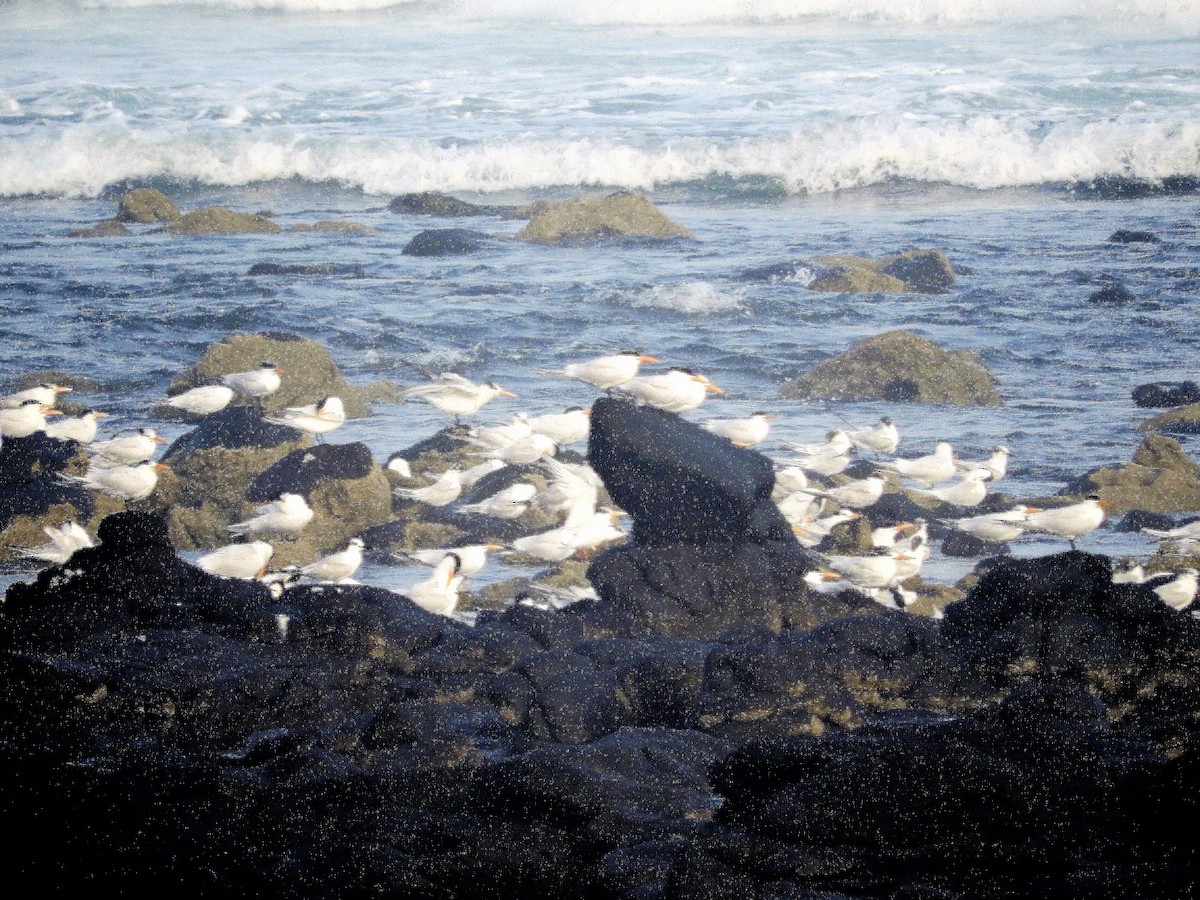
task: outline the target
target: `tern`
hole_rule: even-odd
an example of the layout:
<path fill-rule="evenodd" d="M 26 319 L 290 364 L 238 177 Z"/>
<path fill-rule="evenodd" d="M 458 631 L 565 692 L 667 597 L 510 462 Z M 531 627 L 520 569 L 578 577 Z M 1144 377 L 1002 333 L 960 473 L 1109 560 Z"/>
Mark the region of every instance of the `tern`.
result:
<path fill-rule="evenodd" d="M 776 507 L 789 525 L 802 526 L 807 522 L 811 522 L 814 516 L 818 514 L 824 504 L 824 500 L 815 496 L 806 490 L 797 490 L 774 502 Z"/>
<path fill-rule="evenodd" d="M 69 483 L 82 485 L 101 492 L 109 496 L 129 502 L 145 499 L 152 493 L 157 485 L 159 471 L 169 471 L 165 465 L 146 459 L 132 465 L 120 465 L 109 468 L 90 469 L 85 475 L 79 476 L 60 475 L 60 478 Z"/>
<path fill-rule="evenodd" d="M 772 492 L 772 499 L 779 500 L 791 493 L 809 487 L 809 481 L 802 468 L 795 465 L 776 467 L 775 472 L 775 482 Z"/>
<path fill-rule="evenodd" d="M 591 410 L 576 405 L 561 413 L 543 415 L 527 419 L 532 431 L 550 438 L 560 447 L 576 443 L 587 438 L 589 434 Z"/>
<path fill-rule="evenodd" d="M 848 454 L 854 445 L 846 431 L 842 429 L 831 429 L 827 434 L 825 441 L 813 443 L 796 443 L 788 441 L 782 441 L 783 446 L 805 456 L 838 456 Z"/>
<path fill-rule="evenodd" d="M 502 447 L 475 452 L 469 455 L 499 460 L 509 465 L 525 465 L 535 462 L 544 457 L 553 457 L 557 452 L 557 446 L 551 438 L 539 433 L 531 433 L 527 436 Z"/>
<path fill-rule="evenodd" d="M 1192 604 L 1196 597 L 1198 585 L 1198 569 L 1188 567 L 1177 573 L 1165 573 L 1148 576 L 1145 582 L 1163 602 L 1175 610 L 1182 611 Z"/>
<path fill-rule="evenodd" d="M 498 396 L 516 397 L 516 395 L 500 387 L 493 382 L 477 384 L 456 373 L 440 373 L 432 383 L 418 385 L 404 389 L 401 393 L 402 398 L 407 399 L 413 397 L 423 400 L 441 411 L 453 416 L 456 423 L 460 422 L 461 417 L 475 413 L 486 403 Z"/>
<path fill-rule="evenodd" d="M 702 375 L 684 367 L 674 367 L 665 372 L 653 375 L 636 377 L 616 387 L 616 392 L 630 397 L 645 405 L 649 405 L 668 412 L 680 413 L 696 409 L 702 404 L 709 392 L 718 393 L 724 392 Z"/>
<path fill-rule="evenodd" d="M 131 434 L 115 437 L 106 441 L 91 443 L 88 448 L 93 455 L 92 460 L 94 465 L 101 467 L 116 465 L 129 465 L 152 457 L 157 445 L 167 442 L 152 429 L 144 426 Z"/>
<path fill-rule="evenodd" d="M 598 497 L 599 487 L 589 475 L 568 466 L 553 458 L 545 458 L 539 462 L 539 466 L 549 475 L 548 486 L 537 495 L 534 502 L 540 507 L 552 511 L 582 509 L 595 510 Z M 594 475 L 589 466 L 586 471 Z"/>
<path fill-rule="evenodd" d="M 325 582 L 339 582 L 352 577 L 362 564 L 364 543 L 360 538 L 352 538 L 344 549 L 325 556 L 299 569 L 300 574 L 306 577 Z"/>
<path fill-rule="evenodd" d="M 313 518 L 314 512 L 302 495 L 286 492 L 281 494 L 277 500 L 257 507 L 257 514 L 250 519 L 229 525 L 228 530 L 236 534 L 247 535 L 268 534 L 295 534 L 304 528 Z"/>
<path fill-rule="evenodd" d="M 467 439 L 471 442 L 483 447 L 494 449 L 502 448 L 529 436 L 533 431 L 527 414 L 518 411 L 510 422 L 491 426 L 480 426 L 469 429 Z"/>
<path fill-rule="evenodd" d="M 268 564 L 274 553 L 274 549 L 270 543 L 258 539 L 250 542 L 229 544 L 201 556 L 195 560 L 195 565 L 208 573 L 222 577 L 248 579 L 261 578 L 266 572 Z"/>
<path fill-rule="evenodd" d="M 31 548 L 23 548 L 18 551 L 22 556 L 60 564 L 65 563 L 77 549 L 94 546 L 94 542 L 86 530 L 73 520 L 69 519 L 58 527 L 44 526 L 43 530 L 50 542 Z"/>
<path fill-rule="evenodd" d="M 1157 529 L 1145 528 L 1141 529 L 1142 533 L 1164 540 L 1189 541 L 1200 539 L 1200 518 L 1191 522 L 1169 529 Z"/>
<path fill-rule="evenodd" d="M 1114 564 L 1111 580 L 1115 584 L 1142 584 L 1146 579 L 1146 574 L 1142 564 L 1137 558 L 1126 558 Z"/>
<path fill-rule="evenodd" d="M 506 467 L 505 461 L 498 459 L 487 459 L 482 462 L 461 472 L 458 477 L 463 491 L 470 489 L 485 476 Z"/>
<path fill-rule="evenodd" d="M 432 574 L 426 579 L 416 583 L 400 593 L 431 613 L 446 616 L 452 616 L 458 604 L 458 595 L 465 577 L 460 573 L 461 559 L 455 551 L 450 551 L 436 565 Z"/>
<path fill-rule="evenodd" d="M 1008 542 L 1020 537 L 1025 531 L 1029 513 L 1038 512 L 1038 508 L 1019 504 L 1007 510 L 952 520 L 955 527 L 980 540 L 998 543 Z"/>
<path fill-rule="evenodd" d="M 442 472 L 430 485 L 418 488 L 395 488 L 393 494 L 398 498 L 418 501 L 430 506 L 445 506 L 457 499 L 462 494 L 462 484 L 459 470 L 455 467 Z"/>
<path fill-rule="evenodd" d="M 881 468 L 896 472 L 928 487 L 951 478 L 957 473 L 952 445 L 947 442 L 938 442 L 933 453 L 913 458 L 899 458 L 878 463 Z"/>
<path fill-rule="evenodd" d="M 46 424 L 44 430 L 49 437 L 59 440 L 73 440 L 83 444 L 88 444 L 95 440 L 97 429 L 98 419 L 108 417 L 108 413 L 89 410 L 78 417 L 66 417 Z"/>
<path fill-rule="evenodd" d="M 72 388 L 52 383 L 43 383 L 33 387 L 0 397 L 0 408 L 7 409 L 14 409 L 20 407 L 28 400 L 34 400 L 42 406 L 53 407 L 60 393 L 70 392 Z"/>
<path fill-rule="evenodd" d="M 520 517 L 528 508 L 530 503 L 538 492 L 538 488 L 531 483 L 521 482 L 512 485 L 481 501 L 460 506 L 457 511 L 465 513 L 476 513 L 506 519 L 514 519 Z"/>
<path fill-rule="evenodd" d="M 803 492 L 834 500 L 840 507 L 861 508 L 869 506 L 878 501 L 882 495 L 885 483 L 882 477 L 872 475 L 862 479 L 857 480 L 826 490 L 820 490 L 812 488 L 806 488 Z"/>
<path fill-rule="evenodd" d="M 228 374 L 223 377 L 223 383 L 240 395 L 255 399 L 261 400 L 275 393 L 281 385 L 280 368 L 274 363 L 270 361 L 263 361 L 258 369 L 242 372 Z"/>
<path fill-rule="evenodd" d="M 619 353 L 597 357 L 583 362 L 570 364 L 559 370 L 536 370 L 538 374 L 570 378 L 587 383 L 604 390 L 608 390 L 629 382 L 638 375 L 641 364 L 646 363 L 654 364 L 661 361 L 638 350 L 626 350 Z"/>
<path fill-rule="evenodd" d="M 206 385 L 194 388 L 167 398 L 165 402 L 169 405 L 194 415 L 208 415 L 224 409 L 233 399 L 235 392 L 230 386 L 223 385 Z"/>
<path fill-rule="evenodd" d="M 886 588 L 897 580 L 897 562 L 912 559 L 908 555 L 885 548 L 878 548 L 869 556 L 831 556 L 826 558 L 828 567 L 842 575 L 858 586 L 869 588 Z"/>
<path fill-rule="evenodd" d="M 837 526 L 861 518 L 861 514 L 850 510 L 842 510 L 831 515 L 820 518 L 802 521 L 796 524 L 792 524 L 792 529 L 798 543 L 805 547 L 810 548 L 818 546 Z"/>
<path fill-rule="evenodd" d="M 739 447 L 749 447 L 761 443 L 769 434 L 771 422 L 776 416 L 768 412 L 758 411 L 745 418 L 732 418 L 710 419 L 700 423 L 702 427 L 713 433 L 726 438 Z"/>
<path fill-rule="evenodd" d="M 346 419 L 343 403 L 337 396 L 327 396 L 312 404 L 304 406 L 286 408 L 276 415 L 264 417 L 264 420 L 272 424 L 293 428 L 314 435 L 319 442 L 321 435 L 341 427 Z"/>
<path fill-rule="evenodd" d="M 854 445 L 860 448 L 877 453 L 894 453 L 899 443 L 899 432 L 890 417 L 883 416 L 876 425 L 869 428 L 848 431 L 847 435 Z"/>
<path fill-rule="evenodd" d="M 18 407 L 0 409 L 0 437 L 20 438 L 29 436 L 46 428 L 46 416 L 63 414 L 36 399 L 25 399 Z"/>
<path fill-rule="evenodd" d="M 491 543 L 459 546 L 447 548 L 427 549 L 399 552 L 395 555 L 401 558 L 418 562 L 434 568 L 452 553 L 459 557 L 458 574 L 468 577 L 482 570 L 487 560 L 489 552 L 500 549 L 502 545 Z"/>
<path fill-rule="evenodd" d="M 913 489 L 912 493 L 931 498 L 943 503 L 963 507 L 976 506 L 983 501 L 987 494 L 987 481 L 990 477 L 990 472 L 985 469 L 975 469 L 966 473 L 958 480 L 942 488 L 924 489 Z"/>
<path fill-rule="evenodd" d="M 993 450 L 991 456 L 984 460 L 974 461 L 961 460 L 957 462 L 956 466 L 961 473 L 978 468 L 984 468 L 991 472 L 991 481 L 995 482 L 1003 478 L 1007 472 L 1008 461 L 1012 453 L 1005 445 L 997 445 Z"/>
<path fill-rule="evenodd" d="M 1075 539 L 1100 527 L 1106 519 L 1105 502 L 1097 495 L 1091 495 L 1081 502 L 1061 507 L 1044 509 L 1027 515 L 1027 530 L 1052 534 L 1067 538 L 1073 551 L 1075 548 Z"/>

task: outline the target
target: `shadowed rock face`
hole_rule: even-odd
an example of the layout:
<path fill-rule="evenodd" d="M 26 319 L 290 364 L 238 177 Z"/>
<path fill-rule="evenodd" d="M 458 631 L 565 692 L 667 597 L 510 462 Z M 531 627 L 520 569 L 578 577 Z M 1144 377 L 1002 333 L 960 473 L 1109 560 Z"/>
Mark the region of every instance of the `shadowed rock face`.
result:
<path fill-rule="evenodd" d="M 618 401 L 599 401 L 592 438 L 615 496 L 625 488 L 642 534 L 658 523 L 676 530 L 675 541 L 638 543 L 601 555 L 591 568 L 604 599 L 547 612 L 522 606 L 480 614 L 474 628 L 427 613 L 396 593 L 364 586 L 298 585 L 275 597 L 263 584 L 213 577 L 179 559 L 158 516 L 128 512 L 104 519 L 97 545 L 9 590 L 0 609 L 0 808 L 12 875 L 45 890 L 114 891 L 133 898 L 251 896 L 275 898 L 380 897 L 848 898 L 1185 897 L 1196 894 L 1197 851 L 1187 826 L 1200 808 L 1200 620 L 1168 608 L 1144 585 L 1112 585 L 1107 558 L 1081 553 L 991 562 L 967 598 L 948 607 L 942 624 L 845 597 L 809 598 L 793 584 L 806 558 L 755 519 L 763 481 L 756 453 L 712 446 L 688 423 Z M 697 487 L 672 510 L 637 492 L 623 458 L 666 486 L 688 477 Z M 719 541 L 688 541 L 683 518 L 721 507 L 737 519 Z M 356 450 L 310 448 L 316 464 L 345 472 Z M 296 485 L 304 476 L 303 456 L 278 467 Z M 714 452 L 711 473 L 697 463 Z"/>

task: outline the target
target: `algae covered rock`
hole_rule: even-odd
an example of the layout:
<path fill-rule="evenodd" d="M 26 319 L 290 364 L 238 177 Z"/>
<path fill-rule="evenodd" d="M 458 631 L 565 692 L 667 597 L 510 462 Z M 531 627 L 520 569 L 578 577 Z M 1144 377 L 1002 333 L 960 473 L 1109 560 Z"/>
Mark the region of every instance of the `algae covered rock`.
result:
<path fill-rule="evenodd" d="M 282 385 L 277 392 L 266 399 L 266 409 L 273 411 L 284 407 L 309 404 L 327 396 L 336 396 L 342 399 L 348 418 L 363 417 L 370 414 L 370 406 L 363 391 L 346 382 L 329 353 L 317 342 L 294 335 L 281 333 L 232 334 L 210 346 L 195 366 L 174 380 L 168 388 L 168 394 L 173 395 L 201 385 L 219 382 L 223 375 L 257 369 L 263 361 L 273 362 L 281 368 Z"/>
<path fill-rule="evenodd" d="M 166 233 L 180 235 L 229 234 L 246 233 L 281 233 L 284 229 L 269 218 L 260 214 L 248 214 L 221 207 L 203 207 L 184 214 L 169 222 L 164 229 Z"/>
<path fill-rule="evenodd" d="M 412 238 L 402 251 L 403 255 L 423 257 L 436 257 L 472 254 L 481 250 L 491 243 L 491 237 L 484 233 L 468 229 L 453 228 L 422 231 Z"/>
<path fill-rule="evenodd" d="M 1098 493 L 1105 502 L 1110 515 L 1120 515 L 1132 509 L 1160 513 L 1200 511 L 1200 466 L 1191 459 L 1176 440 L 1162 435 L 1152 434 L 1146 436 L 1129 464 L 1104 467 L 1088 473 L 1067 487 L 1069 493 Z"/>
<path fill-rule="evenodd" d="M 1200 402 L 1195 402 L 1164 412 L 1149 419 L 1139 425 L 1139 431 L 1145 431 L 1166 432 L 1180 434 L 1191 434 L 1200 433 Z"/>
<path fill-rule="evenodd" d="M 846 351 L 819 363 L 809 372 L 787 383 L 782 390 L 786 397 L 840 400 L 867 399 L 896 401 L 901 400 L 962 405 L 1002 405 L 995 378 L 976 354 L 965 351 L 947 351 L 930 341 L 908 331 L 896 330 L 862 340 Z"/>
<path fill-rule="evenodd" d="M 368 235 L 375 235 L 379 231 L 375 228 L 358 222 L 335 220 L 321 220 L 311 223 L 304 223 L 291 226 L 288 231 L 302 233 L 311 232 L 319 232 L 339 234 Z"/>
<path fill-rule="evenodd" d="M 810 261 L 817 270 L 817 275 L 808 286 L 811 290 L 845 293 L 894 293 L 908 291 L 924 293 L 944 293 L 949 291 L 955 283 L 955 272 L 950 260 L 943 252 L 935 250 L 914 250 L 873 259 L 845 254 L 832 254 L 818 257 Z"/>
<path fill-rule="evenodd" d="M 497 207 L 473 204 L 440 192 L 420 192 L 400 195 L 389 202 L 388 209 L 394 213 L 421 215 L 451 218 L 480 216 L 495 214 Z"/>
<path fill-rule="evenodd" d="M 598 241 L 608 239 L 648 239 L 695 238 L 688 229 L 672 221 L 644 196 L 626 193 L 618 193 L 602 198 L 578 198 L 553 205 L 534 215 L 525 227 L 516 236 L 520 239 L 536 243 L 549 244 Z"/>
<path fill-rule="evenodd" d="M 100 238 L 126 236 L 132 232 L 120 221 L 116 219 L 109 219 L 88 228 L 74 229 L 68 233 L 68 237 L 83 238 Z"/>
<path fill-rule="evenodd" d="M 141 224 L 167 223 L 179 220 L 182 214 L 176 205 L 160 191 L 149 188 L 138 188 L 122 196 L 118 202 L 118 210 L 117 219 L 122 222 Z"/>

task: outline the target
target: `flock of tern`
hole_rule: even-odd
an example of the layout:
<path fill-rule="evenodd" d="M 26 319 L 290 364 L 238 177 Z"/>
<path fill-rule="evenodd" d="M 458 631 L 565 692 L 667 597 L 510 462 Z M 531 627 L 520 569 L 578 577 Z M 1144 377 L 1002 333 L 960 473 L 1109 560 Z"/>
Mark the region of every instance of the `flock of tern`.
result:
<path fill-rule="evenodd" d="M 960 460 L 949 442 L 940 441 L 931 453 L 913 457 L 895 456 L 901 440 L 896 424 L 887 416 L 867 428 L 833 428 L 821 443 L 778 442 L 790 455 L 776 460 L 773 499 L 801 545 L 814 551 L 822 564 L 805 579 L 814 591 L 857 590 L 885 605 L 903 609 L 917 596 L 902 584 L 917 574 L 930 553 L 927 524 L 923 519 L 874 527 L 870 554 L 826 556 L 817 550 L 834 528 L 857 520 L 897 479 L 907 492 L 956 511 L 943 522 L 987 543 L 1006 543 L 1032 532 L 1057 535 L 1071 544 L 1105 522 L 1104 502 L 1097 495 L 1069 505 L 1042 510 L 1020 503 L 1004 511 L 960 516 L 985 500 L 989 485 L 1006 477 L 1011 450 L 1001 445 L 983 460 Z M 466 429 L 477 464 L 426 475 L 427 485 L 394 489 L 397 498 L 437 508 L 455 503 L 483 476 L 507 466 L 526 466 L 544 476 L 545 488 L 521 480 L 487 498 L 455 507 L 458 513 L 514 520 L 532 506 L 558 514 L 560 525 L 507 542 L 423 549 L 397 556 L 432 567 L 432 575 L 400 592 L 431 612 L 453 616 L 464 580 L 482 569 L 492 551 L 519 555 L 555 563 L 625 538 L 617 509 L 600 505 L 602 483 L 590 467 L 557 460 L 558 449 L 587 438 L 590 410 L 576 407 L 538 416 L 519 411 L 508 421 Z M 145 427 L 97 442 L 97 420 L 106 414 L 90 411 L 49 424 L 57 397 L 71 388 L 47 383 L 0 398 L 0 440 L 41 432 L 87 446 L 91 461 L 86 475 L 61 475 L 62 479 L 131 503 L 151 495 L 163 466 L 152 459 L 161 437 Z M 222 577 L 261 578 L 279 591 L 298 580 L 350 583 L 363 563 L 363 542 L 356 537 L 342 549 L 302 566 L 271 573 L 272 539 L 298 534 L 314 516 L 303 495 L 285 493 L 247 520 L 227 526 L 235 541 L 198 557 L 197 566 Z M 709 394 L 723 391 L 702 374 L 678 366 L 653 374 L 641 374 L 641 365 L 660 361 L 640 351 L 623 351 L 537 373 L 587 383 L 607 393 L 678 414 L 698 409 Z M 282 369 L 266 360 L 257 369 L 225 375 L 221 384 L 203 385 L 165 399 L 168 404 L 198 417 L 218 412 L 238 397 L 260 403 L 280 389 Z M 496 398 L 516 396 L 493 382 L 476 383 L 456 373 L 443 373 L 401 391 L 403 400 L 423 401 L 460 422 Z M 339 397 L 327 397 L 262 418 L 312 435 L 317 440 L 345 423 L 345 410 Z M 1171 607 L 1184 610 L 1197 596 L 1197 569 L 1147 576 L 1140 565 L 1114 572 L 1114 581 L 1145 581 Z M 743 448 L 763 445 L 771 432 L 772 413 L 756 412 L 744 418 L 710 418 L 697 424 Z M 49 543 L 20 551 L 24 556 L 64 563 L 76 549 L 93 545 L 90 536 L 74 521 L 45 528 Z M 1200 522 L 1167 531 L 1144 530 L 1147 535 L 1184 544 L 1200 542 Z M 875 471 L 858 479 L 837 480 L 858 452 L 873 454 Z M 386 467 L 406 478 L 413 477 L 408 461 L 395 455 Z"/>

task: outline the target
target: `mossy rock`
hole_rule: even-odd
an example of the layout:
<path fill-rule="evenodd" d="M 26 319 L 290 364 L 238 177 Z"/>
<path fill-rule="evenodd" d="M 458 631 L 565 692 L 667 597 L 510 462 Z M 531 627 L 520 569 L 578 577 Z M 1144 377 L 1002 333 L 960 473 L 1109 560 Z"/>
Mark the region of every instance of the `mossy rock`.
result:
<path fill-rule="evenodd" d="M 392 213 L 422 215 L 449 218 L 471 217 L 495 214 L 505 208 L 471 203 L 440 192 L 420 192 L 400 195 L 389 202 L 388 208 Z"/>
<path fill-rule="evenodd" d="M 1132 509 L 1163 513 L 1200 511 L 1200 466 L 1189 457 L 1178 442 L 1166 436 L 1153 434 L 1145 437 L 1130 463 L 1099 468 L 1072 482 L 1067 488 L 1068 493 L 1081 495 L 1097 492 L 1105 502 L 1110 516 L 1122 515 Z"/>
<path fill-rule="evenodd" d="M 167 224 L 163 230 L 167 233 L 177 235 L 193 235 L 259 233 L 281 233 L 284 229 L 265 215 L 243 213 L 221 207 L 204 207 L 184 214 Z"/>
<path fill-rule="evenodd" d="M 1167 432 L 1181 434 L 1193 434 L 1200 433 L 1200 403 L 1194 403 L 1176 408 L 1152 417 L 1139 425 L 1139 431 Z"/>
<path fill-rule="evenodd" d="M 0 560 L 20 558 L 19 548 L 32 548 L 47 543 L 48 539 L 44 531 L 44 526 L 57 527 L 72 518 L 94 537 L 101 521 L 110 514 L 123 511 L 127 508 L 121 501 L 93 491 L 90 515 L 86 515 L 81 509 L 68 502 L 56 503 L 47 508 L 42 515 L 35 517 L 19 515 L 8 520 L 0 530 Z M 43 561 L 30 559 L 31 563 L 40 566 L 49 565 Z"/>
<path fill-rule="evenodd" d="M 361 235 L 365 236 L 378 234 L 378 229 L 361 223 L 336 220 L 321 220 L 316 222 L 291 226 L 288 230 L 292 232 L 322 232 L 327 233 Z"/>
<path fill-rule="evenodd" d="M 809 263 L 819 269 L 817 276 L 808 286 L 811 290 L 846 293 L 895 293 L 899 292 L 944 293 L 949 291 L 955 283 L 954 267 L 943 252 L 935 250 L 912 250 L 875 259 L 844 254 L 828 254 L 811 259 Z"/>
<path fill-rule="evenodd" d="M 123 222 L 142 224 L 166 223 L 178 221 L 182 217 L 182 213 L 176 205 L 160 191 L 148 188 L 138 188 L 122 196 L 118 202 L 118 210 L 117 219 Z"/>
<path fill-rule="evenodd" d="M 69 237 L 78 238 L 102 238 L 126 236 L 132 232 L 120 221 L 115 219 L 102 221 L 88 228 L 71 230 L 68 234 Z"/>
<path fill-rule="evenodd" d="M 578 198 L 553 205 L 534 215 L 517 235 L 519 239 L 542 244 L 554 244 L 592 241 L 616 238 L 694 239 L 693 234 L 686 228 L 672 221 L 644 196 L 625 193 L 621 193 L 602 198 Z"/>
<path fill-rule="evenodd" d="M 348 418 L 370 416 L 371 410 L 364 391 L 351 385 L 343 378 L 328 351 L 315 341 L 288 334 L 275 333 L 234 334 L 210 346 L 194 367 L 174 380 L 168 388 L 168 394 L 172 395 L 201 385 L 219 382 L 223 375 L 256 369 L 265 361 L 275 362 L 282 369 L 280 390 L 266 399 L 266 408 L 273 412 L 284 407 L 310 404 L 326 396 L 336 396 L 342 399 Z"/>
<path fill-rule="evenodd" d="M 783 396 L 795 398 L 845 400 L 860 399 L 993 406 L 1001 405 L 996 380 L 978 355 L 965 351 L 947 351 L 930 341 L 910 332 L 895 330 L 862 340 L 845 352 L 819 363 L 808 373 L 790 381 L 783 387 Z"/>

